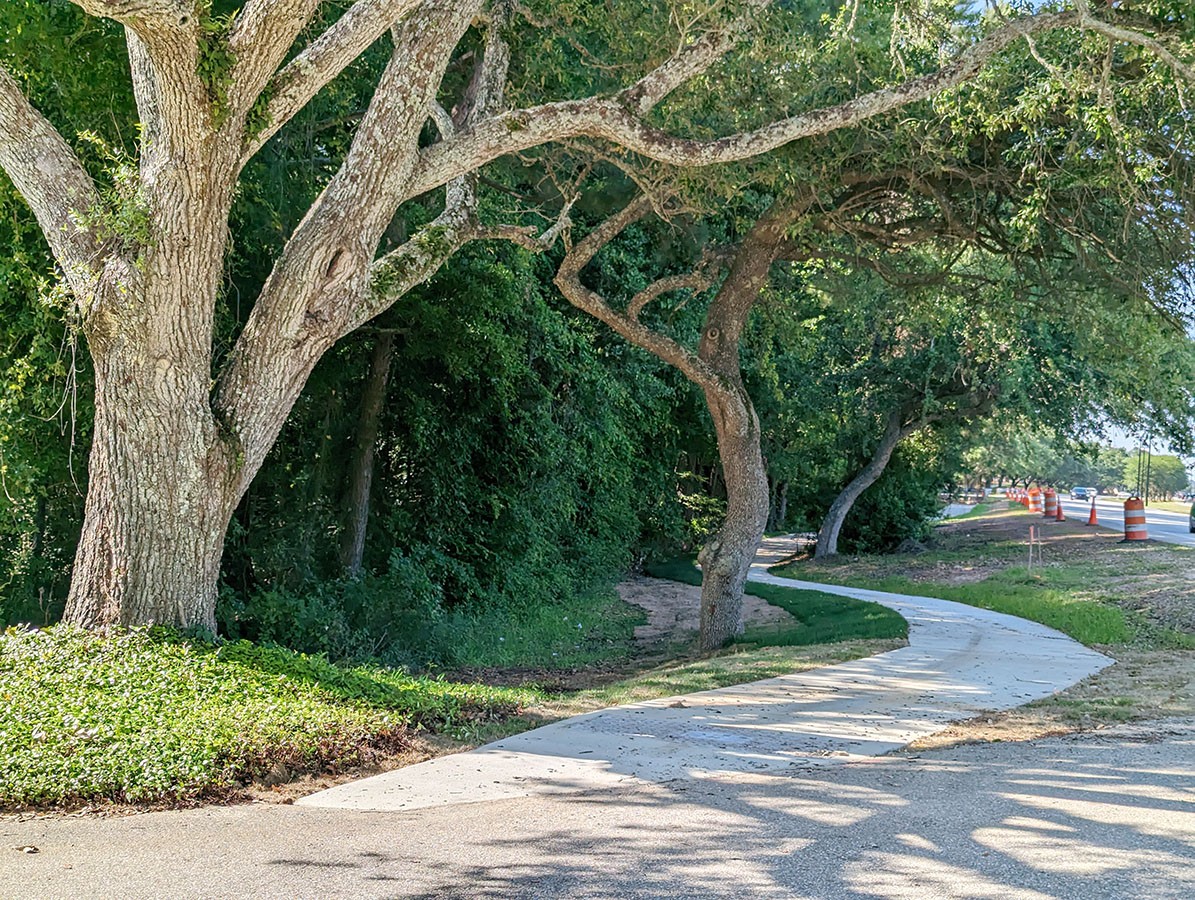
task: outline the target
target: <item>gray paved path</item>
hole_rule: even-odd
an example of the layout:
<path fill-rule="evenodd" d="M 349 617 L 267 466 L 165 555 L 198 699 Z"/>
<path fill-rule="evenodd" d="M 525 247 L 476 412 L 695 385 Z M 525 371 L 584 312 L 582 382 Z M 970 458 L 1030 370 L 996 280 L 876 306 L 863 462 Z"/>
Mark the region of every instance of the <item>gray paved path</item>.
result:
<path fill-rule="evenodd" d="M 980 745 L 781 774 L 746 775 L 507 800 L 405 812 L 365 812 L 253 805 L 150 814 L 115 820 L 77 819 L 0 823 L 0 896 L 7 898 L 396 898 L 818 898 L 822 900 L 924 900 L 928 898 L 1189 900 L 1195 893 L 1195 723 L 1178 723 L 1160 733 L 1116 732 L 1022 744 Z M 10 848 L 35 844 L 41 853 L 25 856 Z"/>
<path fill-rule="evenodd" d="M 1075 739 L 965 747 L 916 755 L 874 756 L 963 715 L 1025 702 L 1099 669 L 1109 661 L 1038 625 L 940 601 L 814 586 L 879 600 L 900 610 L 911 622 L 911 646 L 879 657 L 743 687 L 606 711 L 314 797 L 301 806 L 245 805 L 102 819 L 0 820 L 0 898 L 375 898 L 669 897 L 949 898 L 1187 898 L 1195 895 L 1195 725 L 1188 720 L 1148 732 L 1120 731 Z M 767 581 L 764 558 L 752 577 Z M 765 549 L 773 558 L 786 548 L 774 543 Z"/>
<path fill-rule="evenodd" d="M 879 756 L 981 711 L 1007 709 L 1049 695 L 1101 670 L 1111 660 L 1044 626 L 1010 616 L 940 600 L 792 581 L 768 574 L 767 567 L 792 548 L 783 538 L 765 542 L 750 577 L 753 581 L 800 587 L 874 601 L 898 610 L 910 623 L 909 647 L 856 661 L 734 687 L 613 708 L 583 715 L 478 748 L 333 788 L 299 800 L 303 806 L 367 810 L 398 810 L 637 786 L 683 779 L 703 779 L 790 772 Z"/>

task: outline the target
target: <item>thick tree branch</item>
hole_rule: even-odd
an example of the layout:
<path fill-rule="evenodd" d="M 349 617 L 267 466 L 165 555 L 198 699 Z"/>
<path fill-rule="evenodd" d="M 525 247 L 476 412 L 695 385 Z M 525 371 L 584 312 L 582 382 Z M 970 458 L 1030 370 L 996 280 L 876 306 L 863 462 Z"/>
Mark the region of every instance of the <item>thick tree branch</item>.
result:
<path fill-rule="evenodd" d="M 248 160 L 325 86 L 396 23 L 421 4 L 422 0 L 359 0 L 340 19 L 289 63 L 271 80 L 265 89 L 269 98 L 267 105 L 268 125 L 249 141 L 243 160 Z"/>
<path fill-rule="evenodd" d="M 351 331 L 378 315 L 415 287 L 431 278 L 450 258 L 466 244 L 485 235 L 476 220 L 476 201 L 472 187 L 465 179 L 459 179 L 448 187 L 445 210 L 433 221 L 419 230 L 403 244 L 376 260 L 370 268 L 371 289 L 369 295 L 344 330 Z"/>
<path fill-rule="evenodd" d="M 142 131 L 142 173 L 148 185 L 152 187 L 160 169 L 177 169 L 181 160 L 198 167 L 208 155 L 207 141 L 214 129 L 212 100 L 198 72 L 200 64 L 200 25 L 189 11 L 162 22 L 145 21 L 134 16 L 123 18 L 133 84 Z"/>
<path fill-rule="evenodd" d="M 994 56 L 1025 35 L 1076 25 L 1079 16 L 1073 10 L 1028 16 L 1012 20 L 958 54 L 954 60 L 934 72 L 856 97 L 847 102 L 799 114 L 756 130 L 707 141 L 684 139 L 667 133 L 642 121 L 637 111 L 640 103 L 635 86 L 612 98 L 559 102 L 505 113 L 423 151 L 407 196 L 416 196 L 500 156 L 554 141 L 583 136 L 608 140 L 654 160 L 690 167 L 712 165 L 755 157 L 802 138 L 829 133 L 935 95 L 970 80 Z"/>
<path fill-rule="evenodd" d="M 401 292 L 429 277 L 459 247 L 474 236 L 476 228 L 471 185 L 459 178 L 450 186 L 444 215 L 387 257 L 377 269 L 374 258 L 382 235 L 393 216 L 417 153 L 419 135 L 428 118 L 451 53 L 483 0 L 451 0 L 421 7 L 396 26 L 393 52 L 342 166 L 325 187 L 284 248 L 220 376 L 215 405 L 242 442 L 247 471 L 254 472 L 281 427 L 275 411 L 291 407 L 316 360 L 341 336 L 392 304 Z"/>
<path fill-rule="evenodd" d="M 650 198 L 641 195 L 622 210 L 609 217 L 567 253 L 558 268 L 555 283 L 570 303 L 607 325 L 624 338 L 676 368 L 697 385 L 704 386 L 717 382 L 717 375 L 698 355 L 671 338 L 643 325 L 628 314 L 619 313 L 599 294 L 582 283 L 580 274 L 600 250 L 620 235 L 626 228 L 650 214 L 653 208 Z"/>
<path fill-rule="evenodd" d="M 1117 42 L 1135 45 L 1148 50 L 1169 66 L 1177 75 L 1186 80 L 1195 83 L 1195 67 L 1181 60 L 1160 41 L 1139 31 L 1118 26 L 1101 19 L 1094 14 L 1088 0 L 1074 0 L 1078 14 L 1079 23 L 1082 28 L 1105 36 Z"/>
<path fill-rule="evenodd" d="M 139 28 L 143 26 L 156 27 L 185 27 L 191 24 L 195 10 L 195 0 L 70 0 L 89 14 L 99 17 L 108 18 L 121 23 Z"/>
<path fill-rule="evenodd" d="M 275 73 L 298 36 L 310 21 L 322 0 L 249 0 L 236 17 L 229 38 L 229 48 L 237 59 L 233 69 L 229 94 L 230 104 L 239 112 L 245 112 L 255 102 L 269 80 Z"/>
<path fill-rule="evenodd" d="M 813 208 L 817 196 L 809 188 L 801 186 L 775 199 L 772 204 L 759 218 L 737 249 L 727 277 L 707 310 L 699 347 L 699 355 L 725 378 L 741 381 L 740 340 L 750 314 L 768 281 L 770 271 L 789 227 Z"/>
<path fill-rule="evenodd" d="M 102 249 L 92 234 L 79 224 L 80 219 L 98 208 L 100 201 L 94 184 L 74 153 L 55 129 L 29 102 L 14 79 L 0 66 L 0 165 L 31 208 L 69 284 L 81 302 L 86 302 L 102 264 Z"/>

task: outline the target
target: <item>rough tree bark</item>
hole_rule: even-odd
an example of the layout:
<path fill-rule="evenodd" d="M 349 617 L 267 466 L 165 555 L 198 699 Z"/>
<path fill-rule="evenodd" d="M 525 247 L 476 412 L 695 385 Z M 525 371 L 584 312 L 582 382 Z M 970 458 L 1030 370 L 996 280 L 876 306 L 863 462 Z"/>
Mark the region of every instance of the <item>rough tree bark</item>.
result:
<path fill-rule="evenodd" d="M 895 450 L 903 438 L 908 436 L 915 429 L 902 426 L 903 410 L 897 409 L 888 414 L 884 432 L 876 449 L 868 463 L 859 471 L 834 500 L 826 514 L 817 536 L 814 557 L 819 558 L 836 555 L 840 531 L 851 509 L 860 496 L 880 478 L 886 468 Z"/>
<path fill-rule="evenodd" d="M 652 212 L 651 200 L 642 196 L 602 223 L 565 255 L 555 280 L 569 302 L 605 323 L 630 342 L 650 352 L 677 369 L 702 390 L 714 427 L 727 497 L 727 514 L 718 531 L 698 554 L 703 574 L 701 601 L 699 648 L 703 653 L 717 650 L 743 630 L 742 593 L 749 570 L 766 525 L 769 508 L 769 491 L 758 417 L 743 384 L 739 342 L 754 304 L 765 284 L 789 223 L 811 207 L 815 199 L 810 191 L 798 190 L 774 203 L 733 252 L 729 272 L 707 309 L 701 339 L 695 351 L 640 322 L 640 314 L 651 303 L 669 292 L 684 290 L 700 292 L 712 286 L 727 255 L 708 254 L 691 273 L 660 279 L 633 296 L 622 313 L 614 309 L 606 300 L 583 284 L 579 275 L 599 251 L 632 224 Z"/>
<path fill-rule="evenodd" d="M 345 502 L 345 529 L 342 539 L 341 558 L 346 574 L 354 578 L 360 573 L 363 561 L 370 507 L 370 498 L 374 467 L 375 447 L 378 436 L 380 419 L 394 350 L 395 338 L 393 331 L 382 331 L 378 336 L 372 353 L 369 372 L 363 389 L 352 455 L 349 465 L 349 485 Z"/>
<path fill-rule="evenodd" d="M 503 0 L 356 0 L 328 30 L 292 56 L 292 46 L 321 5 L 318 0 L 246 0 L 226 30 L 212 20 L 205 0 L 73 0 L 81 9 L 124 25 L 142 135 L 137 183 L 131 193 L 146 222 L 139 233 L 111 234 L 112 214 L 73 150 L 25 98 L 16 80 L 0 67 L 0 164 L 35 214 L 74 299 L 98 374 L 91 487 L 65 619 L 88 628 L 128 622 L 213 627 L 217 571 L 225 528 L 238 501 L 257 472 L 316 362 L 336 340 L 372 318 L 431 275 L 463 244 L 496 233 L 479 226 L 469 176 L 498 156 L 581 135 L 613 141 L 648 157 L 680 165 L 707 165 L 755 156 L 797 139 L 848 127 L 964 82 L 1000 51 L 1029 34 L 1076 25 L 1148 46 L 1185 78 L 1191 74 L 1148 35 L 1108 25 L 1081 3 L 1077 9 L 1012 18 L 935 71 L 825 109 L 807 111 L 751 132 L 703 142 L 677 138 L 646 122 L 653 108 L 680 87 L 709 72 L 743 37 L 772 0 L 745 0 L 733 20 L 712 18 L 707 32 L 683 41 L 673 55 L 619 93 L 508 110 L 502 100 L 509 53 L 501 36 L 512 6 Z M 212 388 L 213 328 L 233 195 L 244 164 L 315 95 L 389 30 L 393 51 L 344 160 L 289 238 Z M 455 119 L 437 105 L 444 74 L 465 32 L 475 24 L 489 35 L 476 77 Z M 444 187 L 445 212 L 393 251 L 377 256 L 386 227 L 404 201 Z M 732 432 L 754 421 L 728 399 L 738 390 L 734 382 L 712 388 Z M 440 126 L 441 140 L 420 143 L 428 119 Z M 699 359 L 707 384 L 722 376 Z"/>
<path fill-rule="evenodd" d="M 767 476 L 760 448 L 759 419 L 741 383 L 736 389 L 704 388 L 704 395 L 713 420 L 727 496 L 727 513 L 718 531 L 701 549 L 698 559 L 703 573 L 700 618 L 699 650 L 712 653 L 744 630 L 742 603 L 744 585 L 766 525 L 769 504 Z"/>

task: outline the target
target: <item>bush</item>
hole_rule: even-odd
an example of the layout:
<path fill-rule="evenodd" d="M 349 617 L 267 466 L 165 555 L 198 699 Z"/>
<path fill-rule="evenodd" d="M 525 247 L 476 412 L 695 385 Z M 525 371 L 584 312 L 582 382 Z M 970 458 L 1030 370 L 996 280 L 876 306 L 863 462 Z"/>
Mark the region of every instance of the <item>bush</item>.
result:
<path fill-rule="evenodd" d="M 840 551 L 846 553 L 865 553 L 890 552 L 905 539 L 924 540 L 932 528 L 931 520 L 938 515 L 940 508 L 938 494 L 942 479 L 941 473 L 928 466 L 915 464 L 899 451 L 881 478 L 857 500 L 843 525 L 839 543 Z"/>

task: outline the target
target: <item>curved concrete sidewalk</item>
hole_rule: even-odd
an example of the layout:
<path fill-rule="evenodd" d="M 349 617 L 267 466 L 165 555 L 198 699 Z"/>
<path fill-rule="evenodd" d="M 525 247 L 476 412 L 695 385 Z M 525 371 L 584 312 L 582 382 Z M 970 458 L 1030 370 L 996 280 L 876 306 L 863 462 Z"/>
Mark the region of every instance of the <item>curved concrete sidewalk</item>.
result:
<path fill-rule="evenodd" d="M 1051 694 L 1101 670 L 1113 661 L 1050 628 L 1018 618 L 942 600 L 781 579 L 765 571 L 787 549 L 783 541 L 768 541 L 750 574 L 750 580 L 822 591 L 876 602 L 897 610 L 910 624 L 909 646 L 877 656 L 744 685 L 623 706 L 582 715 L 459 754 L 443 757 L 323 791 L 297 801 L 300 805 L 366 810 L 403 810 L 684 779 L 731 778 L 741 774 L 779 773 L 879 756 L 980 712 L 1011 708 Z"/>

